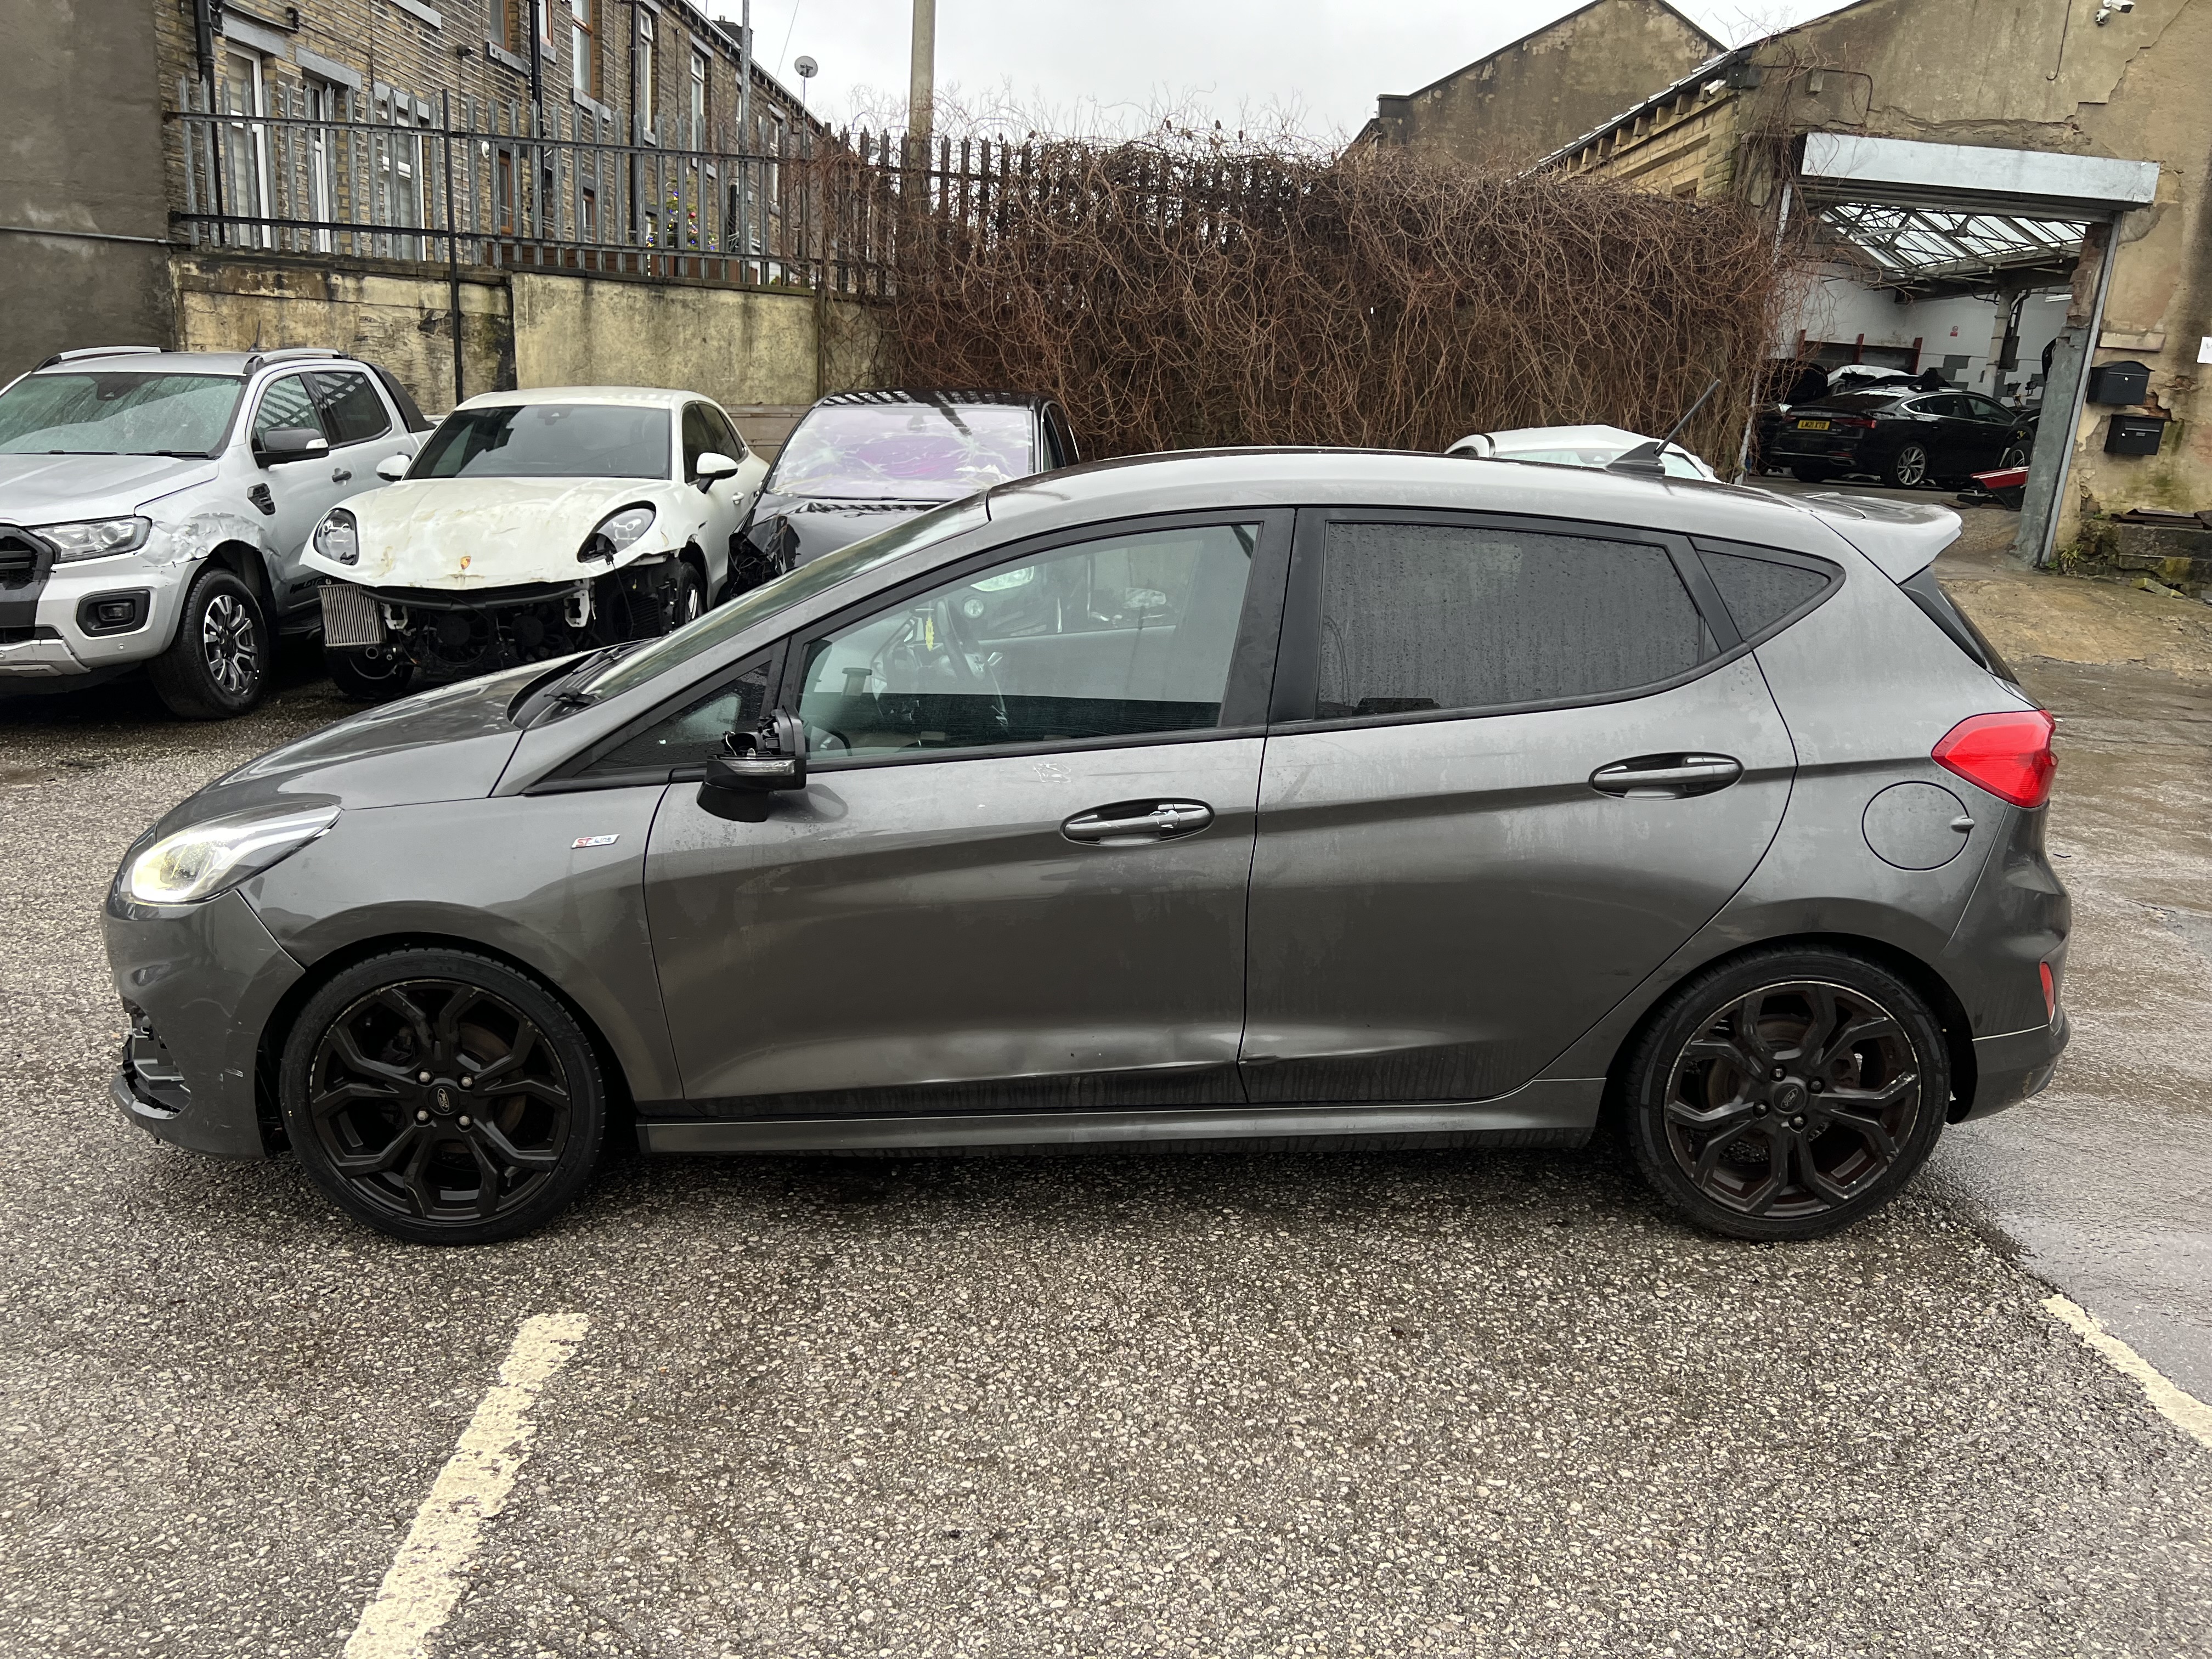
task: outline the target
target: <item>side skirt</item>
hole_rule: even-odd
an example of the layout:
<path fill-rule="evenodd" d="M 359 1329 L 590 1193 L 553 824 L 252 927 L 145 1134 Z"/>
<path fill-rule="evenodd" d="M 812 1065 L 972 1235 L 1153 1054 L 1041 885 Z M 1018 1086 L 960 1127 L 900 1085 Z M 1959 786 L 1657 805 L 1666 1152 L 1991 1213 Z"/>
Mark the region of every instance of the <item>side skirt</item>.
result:
<path fill-rule="evenodd" d="M 784 1153 L 1029 1147 L 1054 1148 L 1170 1146 L 1194 1151 L 1212 1145 L 1316 1142 L 1375 1149 L 1417 1146 L 1572 1147 L 1587 1142 L 1594 1128 L 1602 1079 L 1534 1082 L 1507 1097 L 1488 1102 L 1340 1106 L 1249 1106 L 1230 1108 L 939 1115 L 640 1121 L 637 1128 L 641 1150 L 647 1153 L 688 1154 Z"/>

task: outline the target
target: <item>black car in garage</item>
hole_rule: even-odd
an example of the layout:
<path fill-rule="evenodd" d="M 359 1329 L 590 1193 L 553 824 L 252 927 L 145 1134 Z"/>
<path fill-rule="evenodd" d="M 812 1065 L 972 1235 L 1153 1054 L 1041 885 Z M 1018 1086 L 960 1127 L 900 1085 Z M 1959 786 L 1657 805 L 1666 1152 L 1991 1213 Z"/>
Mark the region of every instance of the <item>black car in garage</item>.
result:
<path fill-rule="evenodd" d="M 1836 395 L 1794 407 L 1777 422 L 1766 457 L 1768 465 L 1785 466 L 1801 482 L 1819 482 L 1845 475 L 1871 475 L 1896 488 L 1964 478 L 1975 472 L 2026 464 L 2033 438 L 2033 417 L 1977 394 L 1954 390 L 1931 392 L 1895 386 Z"/>

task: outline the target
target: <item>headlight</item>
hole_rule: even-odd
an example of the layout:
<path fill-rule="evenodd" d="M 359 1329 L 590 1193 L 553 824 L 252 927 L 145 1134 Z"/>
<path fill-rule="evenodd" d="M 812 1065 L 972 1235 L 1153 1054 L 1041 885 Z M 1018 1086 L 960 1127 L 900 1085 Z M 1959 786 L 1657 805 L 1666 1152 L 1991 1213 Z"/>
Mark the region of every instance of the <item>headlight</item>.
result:
<path fill-rule="evenodd" d="M 634 544 L 651 529 L 656 514 L 652 505 L 640 503 L 621 508 L 604 519 L 578 552 L 579 562 L 604 557 L 611 558 Z"/>
<path fill-rule="evenodd" d="M 350 512 L 343 508 L 336 508 L 327 514 L 313 532 L 313 540 L 316 551 L 326 558 L 349 566 L 357 564 L 359 555 L 357 521 Z"/>
<path fill-rule="evenodd" d="M 31 527 L 55 547 L 58 562 L 94 558 L 132 550 L 143 545 L 150 533 L 151 521 L 141 516 Z"/>
<path fill-rule="evenodd" d="M 327 830 L 339 816 L 339 806 L 330 805 L 311 808 L 288 808 L 210 819 L 162 838 L 130 860 L 120 884 L 130 898 L 145 904 L 180 904 L 206 899 L 270 866 Z"/>

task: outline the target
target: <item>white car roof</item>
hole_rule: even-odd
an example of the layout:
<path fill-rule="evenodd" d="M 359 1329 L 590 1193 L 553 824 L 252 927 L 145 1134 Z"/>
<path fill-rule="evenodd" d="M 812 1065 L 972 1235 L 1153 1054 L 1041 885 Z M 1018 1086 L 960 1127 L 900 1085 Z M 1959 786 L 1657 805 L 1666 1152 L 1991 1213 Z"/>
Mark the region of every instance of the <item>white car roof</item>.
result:
<path fill-rule="evenodd" d="M 1650 441 L 1647 436 L 1601 423 L 1533 428 L 1521 428 L 1486 433 L 1498 454 L 1508 455 L 1534 449 L 1576 447 L 1599 447 L 1618 445 L 1622 452 Z"/>
<path fill-rule="evenodd" d="M 629 386 L 570 386 L 533 388 L 489 392 L 471 397 L 457 407 L 463 409 L 507 407 L 553 404 L 623 404 L 676 410 L 692 401 L 714 401 L 698 393 L 676 390 Z"/>

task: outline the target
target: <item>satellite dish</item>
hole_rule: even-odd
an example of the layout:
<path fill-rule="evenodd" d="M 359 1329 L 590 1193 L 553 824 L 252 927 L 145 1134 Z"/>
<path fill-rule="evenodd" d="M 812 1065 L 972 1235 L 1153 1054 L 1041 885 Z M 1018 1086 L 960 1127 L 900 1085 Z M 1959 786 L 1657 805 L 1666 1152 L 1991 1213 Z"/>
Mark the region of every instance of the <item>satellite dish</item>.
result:
<path fill-rule="evenodd" d="M 795 60 L 794 68 L 797 74 L 803 79 L 811 79 L 819 72 L 819 64 L 811 56 L 802 55 Z"/>

